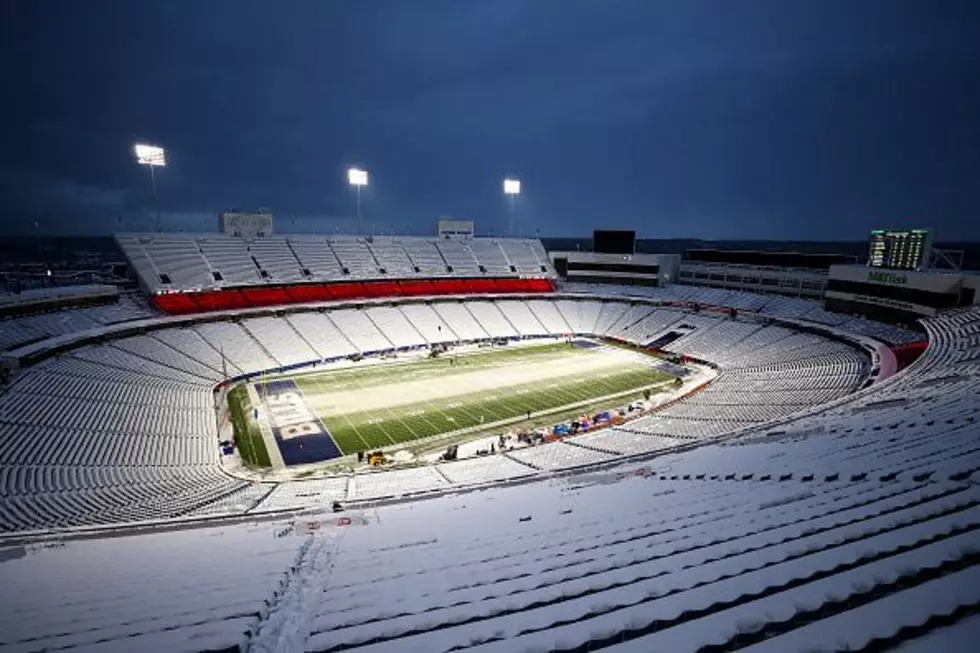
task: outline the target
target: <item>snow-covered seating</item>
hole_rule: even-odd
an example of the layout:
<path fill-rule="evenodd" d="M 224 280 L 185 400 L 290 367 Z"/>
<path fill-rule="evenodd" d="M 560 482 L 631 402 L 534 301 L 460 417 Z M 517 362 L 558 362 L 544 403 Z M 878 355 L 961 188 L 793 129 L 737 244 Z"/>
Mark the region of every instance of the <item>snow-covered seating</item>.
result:
<path fill-rule="evenodd" d="M 409 258 L 400 239 L 385 237 L 374 237 L 369 244 L 369 248 L 377 261 L 380 269 L 385 271 L 384 274 L 393 277 L 411 277 L 416 275 L 413 263 Z"/>
<path fill-rule="evenodd" d="M 520 300 L 499 300 L 494 303 L 503 314 L 507 320 L 522 336 L 547 335 L 553 332 L 543 325 L 526 303 Z M 560 329 L 554 333 L 562 333 Z"/>
<path fill-rule="evenodd" d="M 248 247 L 249 252 L 260 269 L 260 273 L 266 273 L 263 277 L 268 281 L 278 283 L 289 283 L 302 281 L 307 278 L 302 272 L 303 265 L 294 254 L 285 238 L 267 238 L 258 238 L 249 242 Z"/>
<path fill-rule="evenodd" d="M 166 344 L 162 341 L 149 335 L 138 335 L 119 339 L 111 342 L 111 346 L 122 350 L 139 357 L 186 373 L 198 377 L 203 381 L 216 382 L 223 378 L 220 367 L 212 368 L 196 359 L 180 349 Z"/>
<path fill-rule="evenodd" d="M 442 240 L 434 242 L 446 264 L 446 273 L 455 276 L 477 276 L 481 275 L 474 253 L 466 242 L 459 240 Z"/>
<path fill-rule="evenodd" d="M 515 268 L 519 274 L 540 274 L 546 272 L 549 266 L 549 260 L 539 240 L 501 239 L 498 243 L 509 264 Z"/>
<path fill-rule="evenodd" d="M 255 262 L 252 257 L 244 240 L 235 238 L 220 237 L 216 238 L 202 238 L 197 241 L 201 252 L 215 275 L 213 279 L 221 285 L 247 285 L 263 283 L 264 281 Z"/>
<path fill-rule="evenodd" d="M 478 238 L 466 241 L 477 263 L 487 275 L 498 276 L 510 276 L 516 272 L 516 267 L 512 269 L 511 265 L 506 258 L 497 240 Z"/>
<path fill-rule="evenodd" d="M 244 371 L 238 367 L 226 357 L 222 357 L 220 340 L 218 349 L 191 326 L 190 328 L 172 328 L 153 331 L 147 335 L 172 349 L 181 352 L 188 357 L 219 373 L 226 372 L 234 376 Z"/>
<path fill-rule="evenodd" d="M 333 281 L 345 278 L 340 262 L 325 238 L 306 237 L 289 239 L 290 248 L 302 265 L 302 269 L 308 272 L 311 279 L 318 281 Z"/>
<path fill-rule="evenodd" d="M 99 645 L 103 650 L 225 650 L 243 646 L 267 651 L 290 635 L 306 650 L 350 649 L 446 652 L 471 647 L 493 652 L 575 649 L 698 651 L 710 646 L 781 652 L 819 645 L 863 649 L 869 642 L 907 632 L 906 640 L 923 634 L 923 624 L 950 622 L 944 615 L 967 614 L 980 598 L 974 556 L 977 488 L 968 484 L 926 484 L 913 482 L 812 484 L 668 479 L 657 469 L 638 475 L 539 483 L 350 512 L 350 526 L 337 528 L 334 515 L 313 515 L 301 519 L 48 544 L 0 564 L 0 578 L 9 594 L 2 620 L 5 642 L 25 649 Z M 222 565 L 215 565 L 215 546 L 220 546 Z M 241 567 L 253 570 L 243 580 Z M 153 592 L 133 594 L 148 585 Z"/>
<path fill-rule="evenodd" d="M 648 312 L 636 310 L 619 322 L 618 326 L 607 331 L 608 335 L 633 342 L 641 345 L 645 345 L 653 340 L 660 334 L 668 331 L 678 325 L 684 325 L 685 329 L 707 330 L 715 326 L 716 320 L 712 319 L 701 319 L 673 309 L 655 309 Z M 636 315 L 643 315 L 638 320 Z"/>
<path fill-rule="evenodd" d="M 493 337 L 516 337 L 520 335 L 518 331 L 501 311 L 494 302 L 478 300 L 465 302 L 463 306 L 489 335 Z"/>
<path fill-rule="evenodd" d="M 372 500 L 402 496 L 433 491 L 447 488 L 449 484 L 445 478 L 432 467 L 420 467 L 418 468 L 380 472 L 357 474 L 351 477 L 348 488 L 348 499 L 355 500 Z"/>
<path fill-rule="evenodd" d="M 437 302 L 432 304 L 432 307 L 444 323 L 457 335 L 460 340 L 481 340 L 491 337 L 462 302 Z"/>
<path fill-rule="evenodd" d="M 330 246 L 343 268 L 347 270 L 347 274 L 353 278 L 376 278 L 381 276 L 379 264 L 365 242 L 359 238 L 347 237 L 335 237 L 328 240 Z"/>
<path fill-rule="evenodd" d="M 611 302 L 607 301 L 602 303 L 595 325 L 593 333 L 596 335 L 604 335 L 608 333 L 616 323 L 624 317 L 630 310 L 630 306 L 621 302 Z"/>
<path fill-rule="evenodd" d="M 245 318 L 241 324 L 259 344 L 262 348 L 278 361 L 282 366 L 289 366 L 318 360 L 321 356 L 294 330 L 289 322 L 281 318 L 273 317 Z"/>
<path fill-rule="evenodd" d="M 427 344 L 426 340 L 397 307 L 389 306 L 380 306 L 366 309 L 365 314 L 382 333 L 391 344 L 397 348 L 415 347 Z"/>
<path fill-rule="evenodd" d="M 262 512 L 306 508 L 313 506 L 319 506 L 325 509 L 330 509 L 334 501 L 342 501 L 346 499 L 349 477 L 345 476 L 317 479 L 301 480 L 276 484 L 267 486 L 266 494 L 258 504 L 253 508 L 251 512 Z"/>
<path fill-rule="evenodd" d="M 547 300 L 527 300 L 525 303 L 535 317 L 545 329 L 545 333 L 553 335 L 571 334 L 574 330 L 569 325 L 556 306 L 555 302 Z"/>
<path fill-rule="evenodd" d="M 401 241 L 405 252 L 411 262 L 413 269 L 417 268 L 417 274 L 426 277 L 435 277 L 447 275 L 446 262 L 433 242 L 429 239 L 417 238 L 406 238 Z"/>
<path fill-rule="evenodd" d="M 363 309 L 339 309 L 331 311 L 327 314 L 342 334 L 356 347 L 363 353 L 377 352 L 393 348 L 392 344 L 369 318 Z"/>
<path fill-rule="evenodd" d="M 237 649 L 274 592 L 282 586 L 284 575 L 296 558 L 300 537 L 276 537 L 284 525 L 259 524 L 135 535 L 40 546 L 28 556 L 4 562 L 0 577 L 7 593 L 0 622 L 4 645 L 22 650 L 52 650 L 65 647 L 109 651 L 169 651 L 173 653 Z M 252 570 L 247 575 L 234 570 L 245 566 Z"/>
<path fill-rule="evenodd" d="M 276 368 L 282 366 L 280 362 L 273 359 L 249 333 L 239 324 L 228 322 L 215 322 L 196 325 L 193 329 L 222 357 L 244 372 L 249 373 Z"/>
<path fill-rule="evenodd" d="M 529 476 L 535 473 L 535 469 L 502 455 L 493 455 L 480 458 L 463 460 L 440 464 L 438 468 L 440 473 L 453 484 L 464 485 L 474 485 L 514 479 Z"/>
<path fill-rule="evenodd" d="M 216 284 L 208 263 L 195 240 L 176 236 L 157 235 L 149 238 L 142 237 L 136 240 L 136 247 L 145 253 L 152 265 L 155 274 L 150 279 L 152 289 L 163 288 L 171 288 L 176 289 L 210 287 Z M 129 249 L 123 244 L 124 252 L 129 253 Z M 164 280 L 165 275 L 170 282 Z"/>
<path fill-rule="evenodd" d="M 602 462 L 613 459 L 614 455 L 597 450 L 578 446 L 564 442 L 557 442 L 508 452 L 506 455 L 520 462 L 540 470 L 550 470 L 567 469 Z"/>
<path fill-rule="evenodd" d="M 121 294 L 117 302 L 101 305 L 78 308 L 68 308 L 30 315 L 0 319 L 0 351 L 11 349 L 48 338 L 101 328 L 106 325 L 151 317 L 155 315 L 154 311 L 128 294 Z"/>
<path fill-rule="evenodd" d="M 434 310 L 433 305 L 421 303 L 403 304 L 398 308 L 411 324 L 423 337 L 428 343 L 453 342 L 461 339 L 453 331 Z"/>
<path fill-rule="evenodd" d="M 329 317 L 324 312 L 305 312 L 294 314 L 284 317 L 304 341 L 314 348 L 321 358 L 328 359 L 347 356 L 358 352 L 357 347 L 343 334 Z"/>
<path fill-rule="evenodd" d="M 660 436 L 639 432 L 624 431 L 615 429 L 605 429 L 595 432 L 575 436 L 569 440 L 580 446 L 618 455 L 633 455 L 653 452 L 658 450 L 670 448 L 679 444 L 686 444 L 688 441 L 673 438 Z"/>
<path fill-rule="evenodd" d="M 552 302 L 574 333 L 579 334 L 593 334 L 598 333 L 596 323 L 602 306 L 601 302 L 588 300 L 567 300 L 563 299 Z"/>

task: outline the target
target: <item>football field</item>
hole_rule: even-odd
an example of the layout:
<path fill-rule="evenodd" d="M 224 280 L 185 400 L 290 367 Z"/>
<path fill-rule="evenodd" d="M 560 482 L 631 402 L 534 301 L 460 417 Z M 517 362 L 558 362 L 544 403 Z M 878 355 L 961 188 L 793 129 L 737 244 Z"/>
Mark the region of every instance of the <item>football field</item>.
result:
<path fill-rule="evenodd" d="M 641 354 L 605 346 L 582 346 L 563 342 L 532 346 L 510 346 L 455 356 L 449 352 L 437 358 L 359 366 L 329 371 L 307 373 L 254 384 L 255 391 L 267 415 L 286 463 L 307 462 L 384 447 L 515 418 L 597 398 L 644 388 L 672 378 L 653 367 L 654 360 Z M 330 438 L 318 448 L 313 438 Z"/>

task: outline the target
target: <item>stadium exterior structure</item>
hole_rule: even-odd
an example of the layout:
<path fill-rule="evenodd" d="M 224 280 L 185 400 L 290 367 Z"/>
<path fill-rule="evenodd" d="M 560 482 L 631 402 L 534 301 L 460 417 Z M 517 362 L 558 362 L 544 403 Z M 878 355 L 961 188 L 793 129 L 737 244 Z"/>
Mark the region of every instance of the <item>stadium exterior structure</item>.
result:
<path fill-rule="evenodd" d="M 980 308 L 948 311 L 922 321 L 929 345 L 918 359 L 900 371 L 890 354 L 921 341 L 920 334 L 822 310 L 815 302 L 685 286 L 643 290 L 569 286 L 556 293 L 331 302 L 203 315 L 123 320 L 100 307 L 52 320 L 43 314 L 7 321 L 6 359 L 22 366 L 0 398 L 2 442 L 0 520 L 22 546 L 2 549 L 0 576 L 8 609 L 0 615 L 0 643 L 22 650 L 65 649 L 203 651 L 521 651 L 886 650 L 972 650 L 980 605 L 980 517 L 978 416 Z M 715 363 L 722 372 L 713 388 L 627 429 L 610 429 L 511 454 L 410 469 L 275 483 L 250 483 L 226 476 L 217 466 L 210 391 L 232 375 L 257 373 L 291 354 L 269 330 L 277 325 L 312 338 L 354 306 L 379 320 L 358 342 L 399 339 L 382 321 L 392 308 L 429 334 L 434 316 L 463 330 L 465 313 L 433 306 L 491 304 L 500 316 L 475 322 L 486 335 L 571 331 L 646 345 L 672 332 L 665 349 Z M 336 500 L 348 507 L 342 515 L 305 512 Z M 317 354 L 340 338 L 307 342 Z M 117 525 L 139 522 L 142 536 Z"/>

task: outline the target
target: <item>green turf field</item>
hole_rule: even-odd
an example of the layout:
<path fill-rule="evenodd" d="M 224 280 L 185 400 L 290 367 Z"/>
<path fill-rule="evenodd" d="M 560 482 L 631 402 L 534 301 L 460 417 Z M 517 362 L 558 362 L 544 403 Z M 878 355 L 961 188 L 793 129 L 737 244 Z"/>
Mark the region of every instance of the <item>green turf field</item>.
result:
<path fill-rule="evenodd" d="M 240 455 L 244 461 L 255 466 L 266 467 L 271 466 L 268 452 L 258 425 L 250 419 L 251 406 L 246 387 L 242 385 L 234 388 L 229 392 L 227 397 L 230 414 Z"/>
<path fill-rule="evenodd" d="M 530 347 L 511 347 L 453 357 L 450 353 L 438 358 L 404 363 L 385 364 L 292 376 L 306 403 L 326 427 L 344 454 L 407 442 L 526 415 L 613 394 L 624 393 L 669 380 L 670 376 L 651 368 L 651 360 L 641 355 L 608 347 L 588 349 L 561 343 Z"/>

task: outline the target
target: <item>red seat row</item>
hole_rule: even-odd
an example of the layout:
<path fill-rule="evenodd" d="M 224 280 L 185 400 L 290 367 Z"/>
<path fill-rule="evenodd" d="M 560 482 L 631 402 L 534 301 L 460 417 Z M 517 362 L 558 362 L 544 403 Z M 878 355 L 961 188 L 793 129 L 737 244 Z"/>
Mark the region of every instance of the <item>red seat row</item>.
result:
<path fill-rule="evenodd" d="M 168 314 L 175 315 L 225 310 L 286 305 L 314 302 L 372 298 L 441 295 L 502 293 L 545 293 L 554 291 L 554 285 L 551 279 L 528 279 L 502 278 L 498 279 L 447 279 L 324 283 L 277 286 L 250 287 L 180 293 L 167 293 L 155 295 L 152 299 L 158 308 Z"/>

